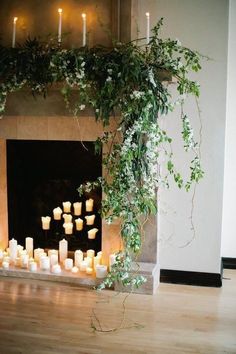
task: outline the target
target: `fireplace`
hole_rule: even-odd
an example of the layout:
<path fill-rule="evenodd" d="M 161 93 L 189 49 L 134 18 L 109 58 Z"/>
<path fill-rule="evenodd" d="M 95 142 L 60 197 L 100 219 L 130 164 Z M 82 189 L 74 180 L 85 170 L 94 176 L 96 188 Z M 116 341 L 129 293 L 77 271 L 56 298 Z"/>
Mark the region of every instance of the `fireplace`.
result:
<path fill-rule="evenodd" d="M 60 240 L 66 238 L 68 242 L 68 247 L 69 251 L 93 249 L 97 252 L 101 251 L 101 218 L 99 212 L 101 205 L 101 190 L 96 190 L 90 193 L 80 197 L 77 191 L 79 185 L 88 181 L 95 181 L 98 177 L 102 175 L 102 166 L 101 155 L 94 154 L 94 142 L 66 141 L 18 140 L 13 140 L 9 139 L 6 144 L 7 150 L 7 184 L 8 206 L 8 227 L 10 237 L 17 239 L 18 243 L 24 245 L 26 235 L 34 238 L 34 244 L 35 248 L 57 249 Z M 72 234 L 67 235 L 63 226 L 63 216 L 60 221 L 53 218 L 53 209 L 59 207 L 63 210 L 62 203 L 69 200 L 72 204 L 70 215 L 72 216 L 73 229 Z M 41 216 L 51 216 L 50 230 L 43 230 Z M 74 215 L 73 210 L 73 202 L 82 202 L 82 210 L 79 216 Z M 94 203 L 93 212 L 86 211 L 85 203 L 88 198 L 93 198 Z M 88 231 L 94 228 L 98 229 L 95 239 L 88 239 Z M 95 215 L 95 219 L 91 226 L 86 225 L 86 217 L 90 215 Z M 83 221 L 83 225 L 82 230 L 77 230 L 75 222 L 78 218 Z"/>

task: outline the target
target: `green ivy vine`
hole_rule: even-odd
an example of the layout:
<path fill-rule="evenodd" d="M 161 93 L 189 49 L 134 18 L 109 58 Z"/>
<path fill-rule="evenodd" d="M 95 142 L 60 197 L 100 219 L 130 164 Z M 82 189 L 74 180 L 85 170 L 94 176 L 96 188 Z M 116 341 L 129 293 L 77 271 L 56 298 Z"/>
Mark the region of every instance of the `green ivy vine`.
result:
<path fill-rule="evenodd" d="M 67 105 L 76 117 L 88 106 L 93 108 L 96 120 L 102 122 L 107 129 L 103 136 L 98 138 L 95 145 L 97 153 L 103 152 L 103 161 L 107 174 L 78 188 L 79 193 L 90 192 L 93 188 L 102 187 L 103 197 L 101 214 L 108 224 L 119 218 L 121 224 L 121 236 L 124 248 L 116 256 L 116 261 L 106 279 L 100 284 L 99 288 L 110 287 L 115 283 L 120 283 L 124 286 L 138 287 L 146 280 L 134 270 L 134 262 L 142 247 L 143 222 L 152 214 L 157 213 L 156 190 L 161 186 L 169 187 L 169 181 L 172 177 L 180 189 L 184 188 L 188 191 L 193 183 L 198 182 L 203 176 L 199 157 L 198 144 L 194 139 L 189 117 L 184 113 L 184 101 L 188 95 L 199 96 L 199 84 L 189 78 L 190 74 L 201 69 L 200 63 L 202 56 L 197 52 L 182 46 L 178 40 L 160 38 L 159 33 L 162 23 L 162 18 L 153 29 L 153 33 L 148 46 L 141 46 L 137 40 L 127 43 L 115 43 L 112 48 L 97 46 L 93 48 L 84 47 L 72 49 L 62 49 L 52 42 L 45 43 L 29 39 L 21 46 L 14 48 L 0 47 L 0 112 L 3 116 L 8 93 L 29 87 L 34 95 L 41 94 L 45 96 L 53 83 L 64 83 L 62 92 Z M 175 166 L 171 145 L 173 139 L 160 127 L 159 119 L 174 110 L 176 105 L 181 105 L 182 138 L 185 151 L 191 153 L 192 159 L 189 168 L 189 178 L 185 180 Z M 174 102 L 168 86 L 164 81 L 164 77 L 175 78 L 178 97 Z M 109 123 L 112 116 L 116 117 L 117 128 L 109 131 Z M 165 159 L 162 168 L 158 168 L 157 160 L 164 153 Z M 76 102 L 70 98 L 72 89 L 76 95 Z"/>

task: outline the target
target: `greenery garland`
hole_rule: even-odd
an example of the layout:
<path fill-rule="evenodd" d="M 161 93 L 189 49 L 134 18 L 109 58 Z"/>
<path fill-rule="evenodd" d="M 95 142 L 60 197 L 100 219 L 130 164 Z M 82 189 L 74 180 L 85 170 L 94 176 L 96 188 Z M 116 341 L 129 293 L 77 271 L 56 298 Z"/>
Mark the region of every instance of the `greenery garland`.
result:
<path fill-rule="evenodd" d="M 102 203 L 102 215 L 109 224 L 118 218 L 121 222 L 121 236 L 124 249 L 116 254 L 116 261 L 106 279 L 100 284 L 99 288 L 110 287 L 117 282 L 124 286 L 139 287 L 146 279 L 135 272 L 134 261 L 141 250 L 143 225 L 148 216 L 157 212 L 156 190 L 159 186 L 169 186 L 169 178 L 173 177 L 179 188 L 184 187 L 188 192 L 193 182 L 198 182 L 203 176 L 199 158 L 198 145 L 194 140 L 190 122 L 183 110 L 184 99 L 189 95 L 199 96 L 199 84 L 189 79 L 189 75 L 192 71 L 196 72 L 201 69 L 200 63 L 201 57 L 198 53 L 182 46 L 178 40 L 160 39 L 159 32 L 162 22 L 162 18 L 153 29 L 153 35 L 148 46 L 142 47 L 138 41 L 127 43 L 114 43 L 114 47 L 110 48 L 99 46 L 92 48 L 85 47 L 73 49 L 63 49 L 52 43 L 41 43 L 35 39 L 26 41 L 23 46 L 12 48 L 0 47 L 0 113 L 4 114 L 7 94 L 25 86 L 29 87 L 34 95 L 39 93 L 46 96 L 49 87 L 54 83 L 65 83 L 62 92 L 67 104 L 76 116 L 88 106 L 93 107 L 96 120 L 102 122 L 104 126 L 109 126 L 110 117 L 116 113 L 117 128 L 113 131 L 105 131 L 104 136 L 96 140 L 96 151 L 101 152 L 104 145 L 108 146 L 107 153 L 103 153 L 103 163 L 107 171 L 107 175 L 79 187 L 79 193 L 90 192 L 93 188 L 102 187 L 104 195 Z M 171 146 L 172 140 L 160 126 L 159 118 L 174 109 L 177 104 L 181 105 L 182 134 L 184 149 L 192 152 L 193 156 L 190 166 L 189 179 L 185 181 L 175 167 Z M 173 102 L 168 86 L 163 81 L 163 72 L 176 79 L 179 98 Z M 165 163 L 160 170 L 156 164 L 163 151 L 165 156 Z M 76 104 L 72 103 L 70 93 L 72 88 L 77 94 Z"/>

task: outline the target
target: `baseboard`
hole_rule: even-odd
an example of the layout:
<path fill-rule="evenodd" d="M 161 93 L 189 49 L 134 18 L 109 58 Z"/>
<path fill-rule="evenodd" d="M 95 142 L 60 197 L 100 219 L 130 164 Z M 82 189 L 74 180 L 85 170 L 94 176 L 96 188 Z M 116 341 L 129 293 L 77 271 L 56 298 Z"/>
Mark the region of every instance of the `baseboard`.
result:
<path fill-rule="evenodd" d="M 222 257 L 223 267 L 223 268 L 228 269 L 236 269 L 236 258 L 232 258 Z"/>
<path fill-rule="evenodd" d="M 193 272 L 189 271 L 183 271 L 173 270 L 161 269 L 160 272 L 160 281 L 164 283 L 180 284 L 191 285 L 199 286 L 216 287 L 221 287 L 222 285 L 222 274 L 218 273 Z"/>

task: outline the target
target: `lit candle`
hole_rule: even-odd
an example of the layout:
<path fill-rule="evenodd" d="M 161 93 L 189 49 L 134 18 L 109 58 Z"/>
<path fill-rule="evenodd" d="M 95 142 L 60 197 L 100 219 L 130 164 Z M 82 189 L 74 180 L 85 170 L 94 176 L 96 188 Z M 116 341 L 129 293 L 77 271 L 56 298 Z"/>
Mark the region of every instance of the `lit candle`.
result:
<path fill-rule="evenodd" d="M 109 259 L 109 270 L 111 270 L 111 268 L 116 262 L 116 254 L 110 254 Z"/>
<path fill-rule="evenodd" d="M 88 250 L 87 251 L 87 257 L 93 258 L 95 255 L 95 251 L 91 249 L 90 249 Z"/>
<path fill-rule="evenodd" d="M 74 204 L 73 202 L 74 211 L 74 215 L 79 216 L 81 215 L 82 209 L 82 202 L 75 202 Z"/>
<path fill-rule="evenodd" d="M 83 23 L 82 34 L 83 34 L 82 39 L 82 45 L 85 46 L 86 44 L 86 14 L 84 13 L 83 12 L 81 16 L 82 16 Z"/>
<path fill-rule="evenodd" d="M 27 252 L 30 257 L 34 256 L 33 255 L 33 238 L 29 237 L 28 236 L 25 240 L 25 247 Z"/>
<path fill-rule="evenodd" d="M 59 256 L 58 255 L 58 250 L 53 249 L 49 249 L 51 250 L 48 250 L 48 255 L 49 257 L 54 254 L 55 255 Z"/>
<path fill-rule="evenodd" d="M 37 270 L 37 263 L 35 262 L 30 262 L 29 265 L 29 271 L 32 272 L 36 272 Z"/>
<path fill-rule="evenodd" d="M 65 223 L 71 223 L 72 221 L 72 215 L 70 214 L 63 214 L 63 218 Z"/>
<path fill-rule="evenodd" d="M 71 270 L 71 272 L 75 274 L 76 273 L 78 273 L 79 269 L 77 266 L 74 266 Z"/>
<path fill-rule="evenodd" d="M 67 258 L 68 250 L 68 242 L 64 239 L 60 241 L 59 244 L 59 254 L 60 262 L 65 262 L 63 261 Z"/>
<path fill-rule="evenodd" d="M 53 214 L 54 220 L 61 220 L 62 209 L 60 207 L 56 207 L 58 208 L 53 209 Z"/>
<path fill-rule="evenodd" d="M 69 258 L 67 258 L 67 260 L 66 258 L 64 262 L 65 270 L 71 270 L 73 267 L 73 260 Z"/>
<path fill-rule="evenodd" d="M 86 211 L 88 212 L 92 212 L 93 210 L 94 201 L 91 197 L 90 199 L 86 200 Z"/>
<path fill-rule="evenodd" d="M 87 257 L 85 257 L 84 260 L 85 261 L 87 262 L 87 266 L 90 267 L 92 267 L 93 262 L 93 258 Z"/>
<path fill-rule="evenodd" d="M 88 267 L 88 265 L 87 261 L 83 260 L 80 264 L 79 269 L 80 267 L 80 271 L 85 272 L 87 267 Z"/>
<path fill-rule="evenodd" d="M 17 245 L 17 248 L 18 256 L 22 250 L 23 252 L 24 247 L 20 245 Z"/>
<path fill-rule="evenodd" d="M 61 203 L 63 204 L 63 207 L 64 213 L 70 213 L 71 211 L 71 202 L 68 201 L 66 202 Z"/>
<path fill-rule="evenodd" d="M 79 231 L 81 231 L 83 228 L 83 220 L 79 218 L 77 219 L 75 219 L 76 226 L 76 230 Z"/>
<path fill-rule="evenodd" d="M 60 7 L 58 10 L 59 17 L 58 30 L 58 43 L 61 44 L 62 27 L 62 10 Z"/>
<path fill-rule="evenodd" d="M 95 239 L 96 238 L 96 234 L 98 231 L 98 229 L 96 228 L 94 228 L 88 231 L 88 239 Z"/>
<path fill-rule="evenodd" d="M 99 264 L 101 264 L 101 257 L 97 256 L 93 258 L 93 261 L 94 269 L 96 269 L 96 266 Z"/>
<path fill-rule="evenodd" d="M 51 254 L 49 257 L 50 261 L 50 265 L 52 266 L 58 264 L 58 254 Z"/>
<path fill-rule="evenodd" d="M 15 260 L 14 265 L 15 263 L 15 267 L 21 267 L 21 258 L 19 257 L 18 256 Z"/>
<path fill-rule="evenodd" d="M 16 38 L 16 23 L 18 19 L 18 17 L 14 17 L 13 22 L 13 27 L 12 42 L 12 47 L 15 48 Z"/>
<path fill-rule="evenodd" d="M 40 269 L 43 270 L 50 270 L 50 261 L 49 257 L 45 256 L 41 256 L 43 257 L 40 257 Z"/>
<path fill-rule="evenodd" d="M 65 234 L 67 235 L 71 235 L 73 232 L 73 223 L 64 223 L 63 226 L 65 230 Z"/>
<path fill-rule="evenodd" d="M 56 274 L 60 274 L 61 272 L 61 266 L 58 264 L 52 266 L 52 271 L 51 269 L 52 273 Z"/>
<path fill-rule="evenodd" d="M 41 217 L 42 225 L 42 229 L 44 230 L 48 230 L 50 229 L 50 225 L 51 217 L 47 216 L 45 217 Z"/>
<path fill-rule="evenodd" d="M 88 275 L 92 275 L 93 273 L 93 269 L 91 267 L 87 267 L 86 270 L 86 274 Z"/>
<path fill-rule="evenodd" d="M 102 265 L 98 264 L 95 269 L 96 271 L 96 278 L 105 278 L 107 275 L 107 267 L 106 265 Z"/>
<path fill-rule="evenodd" d="M 146 42 L 147 46 L 149 44 L 150 36 L 150 15 L 148 11 L 146 14 Z"/>
<path fill-rule="evenodd" d="M 13 261 L 17 258 L 17 242 L 14 238 L 10 240 L 9 243 L 9 252 L 10 260 Z"/>
<path fill-rule="evenodd" d="M 101 258 L 102 258 L 102 251 L 98 251 L 100 252 L 97 252 L 97 256 Z"/>
<path fill-rule="evenodd" d="M 29 260 L 29 255 L 27 254 L 23 255 L 21 257 L 21 267 L 24 268 L 28 268 Z"/>
<path fill-rule="evenodd" d="M 2 264 L 3 269 L 9 269 L 9 262 L 5 261 L 3 261 Z"/>
<path fill-rule="evenodd" d="M 38 248 L 34 250 L 34 258 L 36 262 L 38 262 L 40 258 L 40 256 L 44 253 L 44 249 L 40 248 Z"/>
<path fill-rule="evenodd" d="M 93 225 L 94 224 L 95 216 L 96 215 L 93 215 L 89 216 L 85 216 L 87 226 L 88 225 Z"/>
<path fill-rule="evenodd" d="M 80 267 L 80 264 L 83 260 L 83 252 L 80 250 L 76 250 L 74 254 L 74 256 L 75 266 Z"/>

